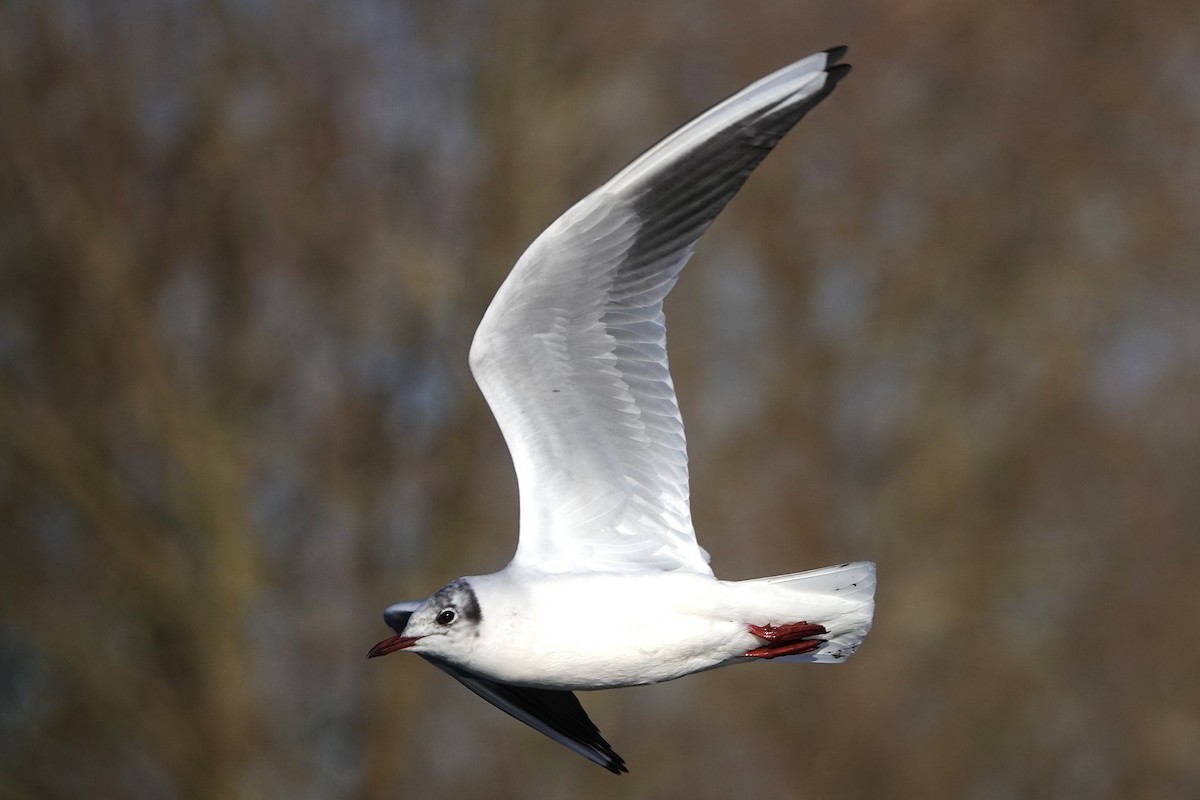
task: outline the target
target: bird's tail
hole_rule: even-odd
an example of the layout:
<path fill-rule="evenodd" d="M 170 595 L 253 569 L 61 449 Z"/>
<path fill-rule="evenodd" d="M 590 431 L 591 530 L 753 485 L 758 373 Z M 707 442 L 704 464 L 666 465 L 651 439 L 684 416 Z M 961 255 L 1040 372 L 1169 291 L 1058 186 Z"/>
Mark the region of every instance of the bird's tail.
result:
<path fill-rule="evenodd" d="M 740 585 L 769 585 L 775 589 L 795 594 L 794 605 L 797 614 L 806 622 L 823 626 L 827 633 L 818 637 L 826 643 L 812 652 L 779 656 L 774 660 L 825 663 L 839 663 L 854 653 L 872 626 L 876 580 L 875 563 L 863 561 L 843 564 L 809 571 L 739 582 Z M 786 623 L 799 621 L 779 619 L 776 623 Z"/>

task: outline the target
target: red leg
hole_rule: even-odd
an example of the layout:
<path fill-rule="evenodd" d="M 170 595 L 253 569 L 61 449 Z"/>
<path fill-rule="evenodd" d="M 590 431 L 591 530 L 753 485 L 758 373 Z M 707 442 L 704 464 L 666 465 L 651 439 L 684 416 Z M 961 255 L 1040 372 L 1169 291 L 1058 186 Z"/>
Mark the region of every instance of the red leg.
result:
<path fill-rule="evenodd" d="M 764 646 L 747 651 L 744 656 L 770 659 L 781 656 L 801 654 L 813 651 L 824 644 L 824 640 L 811 638 L 815 636 L 827 633 L 827 629 L 820 625 L 803 622 L 774 626 L 770 625 L 764 626 L 748 625 L 750 632 L 769 643 Z"/>
<path fill-rule="evenodd" d="M 769 625 L 765 626 L 749 625 L 750 632 L 763 639 L 769 641 L 789 642 L 800 638 L 828 633 L 823 626 L 802 621 L 797 623 L 778 626 Z"/>

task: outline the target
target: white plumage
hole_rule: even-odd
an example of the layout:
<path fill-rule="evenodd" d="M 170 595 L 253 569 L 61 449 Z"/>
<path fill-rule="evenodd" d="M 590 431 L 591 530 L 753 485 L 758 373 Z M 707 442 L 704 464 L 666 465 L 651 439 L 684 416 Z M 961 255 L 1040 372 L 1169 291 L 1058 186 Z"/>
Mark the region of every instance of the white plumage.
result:
<path fill-rule="evenodd" d="M 375 646 L 372 656 L 406 648 L 428 659 L 500 708 L 616 773 L 625 765 L 593 726 L 570 691 L 652 683 L 731 663 L 760 659 L 837 662 L 851 655 L 871 627 L 875 581 L 874 564 L 863 562 L 751 581 L 729 582 L 715 579 L 691 523 L 684 431 L 668 366 L 662 303 L 704 231 L 767 153 L 847 73 L 840 48 L 812 55 L 756 82 L 666 138 L 560 217 L 525 252 L 495 296 L 476 333 L 470 352 L 470 366 L 503 432 L 518 474 L 521 514 L 519 543 L 512 563 L 496 574 L 458 579 L 422 602 L 396 604 L 384 616 L 397 635 Z"/>

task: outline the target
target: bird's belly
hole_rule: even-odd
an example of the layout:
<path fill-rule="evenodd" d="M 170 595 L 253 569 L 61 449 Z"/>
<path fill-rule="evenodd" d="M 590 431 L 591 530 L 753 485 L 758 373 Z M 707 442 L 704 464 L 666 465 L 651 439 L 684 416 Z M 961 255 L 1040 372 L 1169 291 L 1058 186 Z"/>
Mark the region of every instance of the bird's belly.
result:
<path fill-rule="evenodd" d="M 744 631 L 744 626 L 725 623 L 728 630 L 717 632 L 704 625 L 692 630 L 684 624 L 675 633 L 692 633 L 690 636 L 667 635 L 660 630 L 659 635 L 630 637 L 625 631 L 581 630 L 586 636 L 567 635 L 530 641 L 518 651 L 495 651 L 495 657 L 486 657 L 474 669 L 503 682 L 555 689 L 596 689 L 657 683 L 718 666 L 744 651 L 745 647 L 731 649 L 729 645 L 734 633 Z"/>
<path fill-rule="evenodd" d="M 541 688 L 583 690 L 657 683 L 726 664 L 757 642 L 742 623 L 701 607 L 695 600 L 681 603 L 678 594 L 668 600 L 641 594 L 633 583 L 623 595 L 607 597 L 604 603 L 572 602 L 570 597 L 547 597 L 534 602 L 508 620 L 493 620 L 486 639 L 476 648 L 469 669 L 498 681 Z"/>

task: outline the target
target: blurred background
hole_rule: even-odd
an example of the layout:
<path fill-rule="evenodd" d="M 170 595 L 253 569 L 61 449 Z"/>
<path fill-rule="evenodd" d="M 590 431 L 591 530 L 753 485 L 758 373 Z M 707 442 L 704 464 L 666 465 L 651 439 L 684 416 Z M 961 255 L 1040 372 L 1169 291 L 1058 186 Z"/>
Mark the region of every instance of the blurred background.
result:
<path fill-rule="evenodd" d="M 1200 4 L 1190 0 L 969 3 L 627 2 L 616 3 L 191 0 L 93 3 L 0 1 L 0 798 L 662 797 L 1193 798 L 1200 794 Z M 386 631 L 378 614 L 391 601 L 422 597 L 451 578 L 501 568 L 515 547 L 517 496 L 508 452 L 465 366 L 472 329 L 523 247 L 568 206 L 680 123 L 769 71 L 816 50 L 844 42 L 856 71 L 782 143 L 710 231 L 668 303 L 674 371 L 690 441 L 694 521 L 719 577 L 739 580 L 865 558 L 879 562 L 877 627 L 856 657 L 840 668 L 755 664 L 663 685 L 583 695 L 585 707 L 633 770 L 617 779 L 498 712 L 416 658 L 364 659 Z"/>

